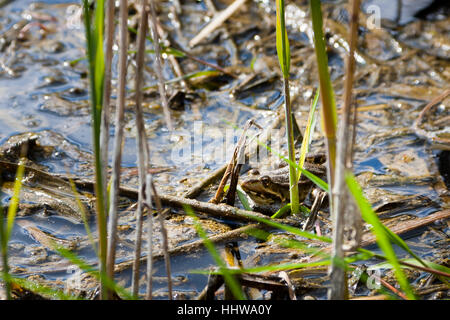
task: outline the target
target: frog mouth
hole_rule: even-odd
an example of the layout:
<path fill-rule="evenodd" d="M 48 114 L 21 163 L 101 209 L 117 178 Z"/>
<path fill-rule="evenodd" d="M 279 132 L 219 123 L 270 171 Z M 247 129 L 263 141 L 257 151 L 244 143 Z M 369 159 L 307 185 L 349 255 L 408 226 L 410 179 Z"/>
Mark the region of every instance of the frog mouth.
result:
<path fill-rule="evenodd" d="M 254 201 L 260 204 L 268 204 L 266 205 L 274 204 L 275 202 L 280 200 L 280 198 L 278 194 L 274 193 L 264 194 L 256 191 L 252 191 L 248 190 L 249 191 L 245 191 Z"/>

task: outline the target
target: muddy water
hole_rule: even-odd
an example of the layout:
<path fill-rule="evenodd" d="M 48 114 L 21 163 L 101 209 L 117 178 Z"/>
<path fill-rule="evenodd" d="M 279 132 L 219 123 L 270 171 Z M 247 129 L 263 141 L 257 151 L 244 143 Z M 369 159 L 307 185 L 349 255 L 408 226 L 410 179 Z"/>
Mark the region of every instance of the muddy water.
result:
<path fill-rule="evenodd" d="M 449 168 L 441 152 L 448 149 L 448 119 L 450 100 L 444 100 L 428 113 L 420 132 L 412 128 L 422 108 L 449 86 L 450 68 L 449 18 L 441 7 L 428 18 L 417 19 L 408 11 L 403 12 L 400 19 L 382 14 L 378 29 L 370 26 L 370 12 L 362 16 L 357 55 L 358 64 L 355 87 L 359 123 L 356 141 L 355 170 L 369 200 L 390 225 L 428 215 L 449 207 L 449 194 L 438 168 Z M 233 126 L 241 127 L 249 119 L 254 119 L 263 127 L 268 128 L 280 114 L 283 101 L 275 46 L 274 3 L 266 1 L 251 1 L 225 24 L 226 30 L 217 30 L 193 49 L 187 44 L 210 20 L 211 15 L 205 2 L 184 1 L 180 13 L 175 15 L 172 2 L 162 2 L 159 9 L 161 22 L 173 41 L 199 58 L 226 68 L 237 77 L 194 78 L 185 86 L 179 82 L 167 85 L 169 97 L 182 92 L 181 103 L 171 105 L 176 130 L 171 133 L 166 128 L 157 89 L 147 89 L 145 97 L 145 123 L 151 151 L 151 164 L 161 193 L 181 196 L 186 190 L 228 161 L 240 133 Z M 22 0 L 5 4 L 0 11 L 0 98 L 0 141 L 3 146 L 2 156 L 14 162 L 14 141 L 23 138 L 22 134 L 32 132 L 37 146 L 29 156 L 29 165 L 43 172 L 89 178 L 93 172 L 86 61 L 72 62 L 85 56 L 84 39 L 79 3 L 68 1 L 45 1 L 38 3 Z M 48 238 L 57 239 L 91 264 L 96 262 L 95 255 L 77 212 L 61 216 L 61 207 L 49 201 L 43 205 L 34 197 L 24 197 L 22 206 L 10 245 L 12 271 L 18 275 L 35 279 L 61 288 L 76 287 L 77 270 L 50 249 Z M 287 23 L 291 47 L 291 93 L 298 124 L 304 128 L 310 103 L 318 83 L 307 2 L 292 2 L 287 6 Z M 342 5 L 324 4 L 326 38 L 328 43 L 329 63 L 338 105 L 343 92 L 344 57 L 346 50 L 347 13 Z M 185 272 L 192 269 L 207 268 L 213 264 L 207 252 L 172 258 L 174 284 L 178 297 L 193 298 L 206 285 L 206 277 Z M 448 260 L 448 226 L 444 222 L 408 235 L 407 241 L 417 253 L 432 261 Z M 134 64 L 130 62 L 123 160 L 123 179 L 125 186 L 136 187 L 136 158 L 133 89 Z M 298 259 L 298 254 L 277 248 L 270 240 L 263 244 L 249 240 L 239 244 L 245 267 Z M 121 204 L 118 262 L 131 261 L 135 232 L 133 202 L 124 198 Z M 191 221 L 174 210 L 167 220 L 171 248 L 198 238 Z M 155 287 L 158 297 L 167 298 L 163 262 L 157 261 Z M 157 85 L 151 54 L 146 60 L 145 87 Z M 184 74 L 210 69 L 188 59 L 179 59 Z M 222 233 L 231 227 L 221 222 L 204 219 L 204 225 L 211 234 Z M 272 144 L 283 150 L 283 126 L 272 129 Z M 313 151 L 321 151 L 324 147 L 318 123 L 312 144 Z M 130 272 L 128 268 L 117 275 L 117 280 L 127 288 L 130 284 Z M 165 58 L 164 75 L 167 80 L 177 77 L 169 60 Z M 271 156 L 249 166 L 274 167 L 277 159 Z M 24 191 L 34 195 L 44 192 L 39 184 L 27 183 Z M 329 231 L 329 219 L 325 211 L 320 218 L 323 232 Z M 10 196 L 10 184 L 6 183 L 2 203 L 6 205 Z M 201 195 L 199 199 L 208 199 L 214 191 L 213 187 Z M 218 10 L 225 8 L 231 1 L 215 2 Z M 131 24 L 136 22 L 135 8 L 130 4 Z M 324 298 L 323 289 L 315 292 L 316 297 Z M 417 283 L 426 275 L 420 274 L 413 280 Z M 96 236 L 94 221 L 91 217 L 90 226 Z M 67 191 L 68 204 L 75 200 Z M 112 98 L 113 109 L 115 102 L 115 89 Z M 89 208 L 88 194 L 84 205 Z M 157 232 L 157 247 L 161 241 Z M 227 41 L 225 33 L 233 36 Z"/>

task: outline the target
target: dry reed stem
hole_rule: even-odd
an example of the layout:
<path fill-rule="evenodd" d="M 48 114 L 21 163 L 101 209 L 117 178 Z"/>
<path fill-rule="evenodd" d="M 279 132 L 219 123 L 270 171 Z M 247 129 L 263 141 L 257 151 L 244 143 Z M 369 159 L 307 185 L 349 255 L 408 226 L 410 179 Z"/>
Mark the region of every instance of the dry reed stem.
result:
<path fill-rule="evenodd" d="M 114 20 L 114 13 L 115 9 L 114 0 L 107 0 L 107 6 L 105 28 L 106 39 L 105 48 L 105 65 L 104 76 L 103 99 L 102 113 L 100 135 L 100 143 L 101 157 L 103 172 L 102 176 L 103 178 L 103 186 L 107 186 L 108 176 L 108 156 L 109 134 L 110 108 L 111 86 L 111 68 L 113 53 L 112 46 L 113 44 L 115 27 Z M 107 195 L 107 191 L 104 187 L 104 193 L 105 207 L 106 209 Z"/>
<path fill-rule="evenodd" d="M 172 66 L 172 68 L 174 72 L 177 77 L 182 78 L 184 77 L 184 73 L 177 59 L 174 55 L 168 55 L 168 59 Z M 156 20 L 157 24 L 157 29 L 161 39 L 164 39 L 164 44 L 165 42 L 166 47 L 172 47 L 171 41 L 169 39 L 169 34 L 166 33 L 160 21 L 158 19 Z M 183 79 L 179 81 L 183 87 L 187 89 L 191 89 L 191 87 L 188 81 L 188 80 Z"/>
<path fill-rule="evenodd" d="M 333 238 L 332 261 L 338 261 L 344 258 L 344 229 L 346 222 L 350 220 L 356 224 L 362 220 L 355 216 L 360 214 L 350 197 L 348 196 L 349 192 L 345 184 L 345 172 L 352 170 L 351 156 L 353 148 L 352 144 L 353 140 L 351 135 L 350 124 L 353 81 L 355 65 L 354 52 L 356 46 L 358 21 L 359 0 L 354 0 L 350 2 L 350 16 L 349 51 L 346 62 L 346 73 L 344 86 L 345 88 L 344 94 L 343 115 L 339 128 L 338 135 L 338 142 L 336 160 L 336 167 L 332 194 L 333 200 L 332 200 Z M 328 298 L 334 300 L 348 299 L 346 272 L 338 264 L 333 262 L 330 267 L 330 276 L 331 286 L 328 291 Z M 352 226 L 358 235 L 361 228 L 360 224 L 359 226 Z M 355 242 L 359 242 L 357 236 Z"/>
<path fill-rule="evenodd" d="M 162 72 L 162 68 L 161 51 L 159 43 L 159 36 L 157 28 L 158 25 L 157 22 L 155 4 L 154 0 L 150 0 L 150 22 L 154 43 L 153 41 L 155 52 L 155 59 L 156 71 L 158 79 L 159 92 L 161 97 L 165 121 L 168 128 L 171 132 L 173 130 L 173 126 L 167 99 L 165 87 L 165 80 Z"/>
<path fill-rule="evenodd" d="M 119 65 L 118 94 L 115 118 L 115 134 L 114 139 L 113 162 L 110 195 L 110 203 L 108 225 L 108 233 L 109 237 L 107 255 L 107 264 L 106 268 L 108 276 L 112 279 L 114 271 L 115 258 L 117 222 L 117 206 L 120 184 L 120 174 L 123 138 L 124 116 L 126 89 L 127 57 L 128 41 L 128 31 L 127 27 L 128 11 L 127 0 L 120 1 L 120 15 L 119 22 L 120 26 L 119 59 Z"/>
<path fill-rule="evenodd" d="M 162 209 L 162 205 L 155 186 L 152 179 L 151 180 L 151 175 L 148 175 L 149 179 L 147 180 L 151 187 L 151 189 L 158 213 L 158 219 L 160 226 L 162 237 L 163 251 L 166 269 L 167 278 L 168 284 L 168 290 L 169 300 L 173 299 L 172 289 L 171 268 L 169 251 L 168 244 L 168 236 L 164 221 L 164 213 Z"/>
<path fill-rule="evenodd" d="M 136 92 L 135 98 L 136 100 L 136 121 L 137 131 L 136 142 L 138 153 L 138 172 L 139 178 L 138 203 L 136 213 L 136 231 L 134 259 L 132 274 L 132 293 L 137 296 L 139 288 L 139 275 L 142 237 L 144 200 L 146 200 L 145 195 L 145 185 L 146 175 L 148 171 L 149 155 L 149 149 L 145 132 L 144 117 L 142 107 L 142 96 L 143 74 L 144 66 L 146 34 L 148 26 L 148 1 L 142 0 L 142 6 L 137 43 L 136 68 L 135 86 Z M 146 292 L 151 294 L 151 289 Z"/>
<path fill-rule="evenodd" d="M 151 174 L 146 175 L 146 204 L 148 209 L 147 226 L 147 257 L 146 255 L 147 261 L 147 285 L 146 300 L 152 300 L 153 282 L 153 261 L 154 257 L 153 246 L 153 215 L 151 211 L 152 200 L 151 183 Z M 139 264 L 141 257 L 136 256 L 132 266 Z M 138 259 L 138 261 L 135 260 Z"/>

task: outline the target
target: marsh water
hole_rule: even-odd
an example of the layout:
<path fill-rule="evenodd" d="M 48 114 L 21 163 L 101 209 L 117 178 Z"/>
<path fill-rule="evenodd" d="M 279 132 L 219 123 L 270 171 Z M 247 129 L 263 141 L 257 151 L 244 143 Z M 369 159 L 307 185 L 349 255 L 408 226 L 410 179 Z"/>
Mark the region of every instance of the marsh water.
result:
<path fill-rule="evenodd" d="M 414 125 L 425 105 L 450 87 L 450 19 L 446 6 L 440 6 L 416 16 L 421 5 L 410 11 L 412 2 L 428 6 L 431 1 L 406 1 L 398 17 L 397 8 L 382 5 L 382 1 L 364 1 L 363 9 L 381 8 L 380 19 L 371 12 L 361 14 L 354 90 L 358 109 L 358 122 L 355 149 L 355 172 L 369 200 L 389 227 L 449 208 L 450 101 L 448 97 L 428 112 L 418 131 Z M 146 56 L 144 109 L 146 130 L 149 139 L 151 168 L 160 193 L 181 197 L 188 189 L 229 161 L 244 124 L 251 118 L 264 128 L 270 127 L 283 112 L 282 84 L 275 46 L 275 1 L 249 0 L 242 8 L 217 30 L 193 48 L 188 43 L 212 18 L 212 7 L 203 1 L 183 1 L 177 10 L 176 2 L 162 1 L 158 7 L 159 20 L 169 40 L 198 58 L 225 68 L 235 77 L 215 72 L 199 75 L 194 73 L 212 68 L 186 58 L 179 58 L 178 62 L 184 74 L 195 74 L 190 79 L 168 83 L 167 88 L 175 130 L 168 131 L 163 117 L 152 53 Z M 89 96 L 85 44 L 80 1 L 0 1 L 0 129 L 1 159 L 14 160 L 14 145 L 21 141 L 34 141 L 28 156 L 29 166 L 54 175 L 92 179 L 93 173 Z M 44 238 L 59 239 L 88 263 L 95 264 L 97 260 L 81 220 L 69 210 L 76 206 L 73 195 L 65 184 L 56 196 L 49 185 L 38 179 L 24 183 L 22 202 L 31 208 L 21 207 L 9 246 L 11 271 L 15 275 L 70 291 L 91 290 L 94 284 L 76 282 L 79 270 L 53 251 Z M 302 131 L 305 127 L 311 102 L 318 85 L 308 1 L 288 1 L 286 9 L 288 31 L 291 48 L 291 96 L 296 119 Z M 338 106 L 342 100 L 348 17 L 344 1 L 326 1 L 323 6 L 329 64 Z M 206 285 L 207 275 L 188 272 L 215 265 L 206 250 L 172 257 L 174 289 L 178 298 L 194 298 Z M 134 90 L 135 62 L 130 58 L 128 65 L 128 85 L 122 165 L 122 184 L 132 188 L 137 188 L 137 162 Z M 445 220 L 407 234 L 403 238 L 419 256 L 448 266 L 450 229 Z M 269 241 L 261 242 L 250 237 L 238 243 L 244 267 L 301 260 L 297 253 L 279 248 Z M 132 261 L 135 235 L 134 202 L 124 199 L 120 206 L 117 262 Z M 172 208 L 166 220 L 171 248 L 198 239 L 192 221 L 180 209 Z M 156 297 L 167 299 L 164 263 L 159 259 L 156 263 L 155 283 Z M 217 234 L 234 228 L 239 224 L 201 217 L 208 234 Z M 278 159 L 272 155 L 258 159 L 245 166 L 242 175 L 251 167 L 274 168 Z M 280 125 L 271 131 L 272 142 L 283 154 L 284 126 Z M 319 115 L 313 138 L 311 151 L 324 151 Z M 163 72 L 166 80 L 179 77 L 169 56 L 165 55 Z M 305 289 L 305 294 L 321 299 L 325 297 L 326 278 L 322 284 Z M 125 268 L 116 275 L 119 284 L 129 288 L 131 281 L 131 268 Z M 139 9 L 134 0 L 129 2 L 130 25 L 136 28 Z M 1 200 L 6 207 L 12 194 L 12 182 L 5 182 Z M 330 232 L 328 212 L 321 212 L 321 226 L 324 233 Z M 214 184 L 197 198 L 208 201 L 218 184 Z M 113 88 L 117 84 L 117 49 L 116 45 L 113 66 Z M 428 274 L 416 272 L 410 280 L 418 285 Z M 231 0 L 213 1 L 217 11 L 226 8 Z M 130 50 L 136 48 L 135 35 L 130 32 Z M 95 239 L 95 219 L 91 216 L 89 223 Z M 114 113 L 116 93 L 113 89 L 111 121 Z M 155 238 L 158 251 L 161 239 L 157 231 Z M 440 295 L 449 298 L 447 289 Z M 223 251 L 223 244 L 216 247 Z"/>

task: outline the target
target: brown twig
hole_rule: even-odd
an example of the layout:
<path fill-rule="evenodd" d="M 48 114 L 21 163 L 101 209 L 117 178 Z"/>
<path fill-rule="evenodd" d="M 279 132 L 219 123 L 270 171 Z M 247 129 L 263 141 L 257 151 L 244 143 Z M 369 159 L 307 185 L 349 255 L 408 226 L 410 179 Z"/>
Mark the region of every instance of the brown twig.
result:
<path fill-rule="evenodd" d="M 227 204 L 233 205 L 235 192 L 236 192 L 237 182 L 238 175 L 243 162 L 244 156 L 247 133 L 248 129 L 255 123 L 254 120 L 249 120 L 245 125 L 243 131 L 235 148 L 232 156 L 225 172 L 214 197 L 209 201 L 216 204 L 219 203 L 222 199 L 224 191 L 224 188 L 230 176 L 231 176 L 232 183 L 230 183 L 230 187 L 229 191 L 230 197 L 227 196 Z"/>
<path fill-rule="evenodd" d="M 223 34 L 228 44 L 231 49 L 230 55 L 232 60 L 232 64 L 235 65 L 238 63 L 238 51 L 237 47 L 228 31 L 226 27 L 224 25 L 224 27 L 219 30 L 223 33 Z M 215 17 L 219 13 L 216 8 L 212 0 L 206 0 L 205 2 L 210 11 L 212 12 Z"/>
<path fill-rule="evenodd" d="M 198 196 L 204 189 L 215 182 L 221 177 L 223 176 L 228 166 L 228 164 L 224 164 L 223 166 L 214 171 L 205 179 L 195 185 L 186 192 L 183 196 L 185 198 L 194 198 Z"/>
<path fill-rule="evenodd" d="M 403 221 L 401 225 L 397 225 L 390 228 L 392 232 L 398 235 L 423 227 L 432 223 L 438 220 L 444 220 L 450 218 L 450 209 L 445 209 L 447 210 L 440 211 L 429 215 L 425 217 L 412 220 L 404 222 Z M 360 246 L 363 247 L 370 245 L 376 242 L 376 237 L 370 232 L 363 235 L 362 240 Z"/>
<path fill-rule="evenodd" d="M 233 168 L 233 157 L 228 164 L 221 180 L 215 194 L 213 198 L 209 200 L 210 203 L 217 204 L 221 201 L 223 196 L 224 190 L 224 188 L 228 180 L 231 175 Z"/>
<path fill-rule="evenodd" d="M 448 89 L 443 92 L 443 93 L 436 97 L 426 105 L 420 113 L 415 122 L 414 126 L 417 128 L 420 126 L 423 120 L 424 115 L 428 112 L 429 112 L 431 108 L 437 104 L 442 101 L 448 96 L 450 95 L 450 89 Z"/>
<path fill-rule="evenodd" d="M 254 211 L 249 211 L 224 204 L 216 204 L 174 196 L 168 195 L 160 195 L 161 202 L 166 205 L 181 208 L 185 206 L 189 206 L 194 210 L 207 214 L 213 217 L 240 222 L 254 222 L 255 219 L 251 217 L 267 219 L 267 216 L 261 213 Z M 119 191 L 121 196 L 136 200 L 138 199 L 138 190 L 126 187 L 120 187 Z M 73 180 L 76 185 L 82 189 L 92 191 L 94 187 L 94 182 L 86 179 L 74 178 Z M 300 223 L 294 221 L 282 219 L 273 219 L 273 221 L 294 226 L 299 226 Z"/>
<path fill-rule="evenodd" d="M 287 288 L 288 288 L 289 296 L 291 300 L 297 300 L 297 298 L 295 292 L 295 288 L 290 279 L 288 274 L 284 271 L 282 271 L 279 273 L 279 277 L 286 282 Z"/>
<path fill-rule="evenodd" d="M 433 274 L 450 278 L 450 274 L 442 271 L 430 268 L 424 267 L 425 266 L 416 265 L 402 261 L 399 261 L 400 264 L 410 267 L 414 269 L 418 269 L 423 271 L 426 272 Z"/>
<path fill-rule="evenodd" d="M 222 25 L 224 21 L 225 21 L 239 9 L 247 0 L 235 0 L 231 5 L 224 10 L 217 14 L 209 24 L 203 29 L 189 42 L 189 47 L 193 47 L 202 41 L 206 37 L 211 34 L 214 30 Z"/>
<path fill-rule="evenodd" d="M 208 277 L 208 281 L 206 286 L 195 299 L 196 300 L 214 300 L 215 294 L 215 293 L 224 283 L 224 279 L 222 275 L 221 275 L 210 273 Z"/>
<path fill-rule="evenodd" d="M 165 195 L 161 195 L 161 201 L 167 205 L 179 207 L 190 206 L 193 210 L 205 213 L 213 217 L 225 219 L 229 219 L 234 221 L 251 222 L 255 221 L 251 216 L 268 219 L 266 215 L 253 211 L 248 211 L 224 204 L 216 204 L 203 202 L 191 199 L 186 199 L 173 196 Z M 300 223 L 291 222 L 290 220 L 278 219 L 273 220 L 292 225 L 297 225 Z"/>
<path fill-rule="evenodd" d="M 442 284 L 436 284 L 438 285 L 433 285 L 426 288 L 421 288 L 416 290 L 416 293 L 421 296 L 430 294 L 437 291 L 444 291 L 444 292 L 448 290 L 448 285 Z"/>
<path fill-rule="evenodd" d="M 386 288 L 393 292 L 400 297 L 405 300 L 409 300 L 407 296 L 402 292 L 397 289 L 391 285 L 386 281 L 380 277 L 376 276 L 374 277 Z"/>

